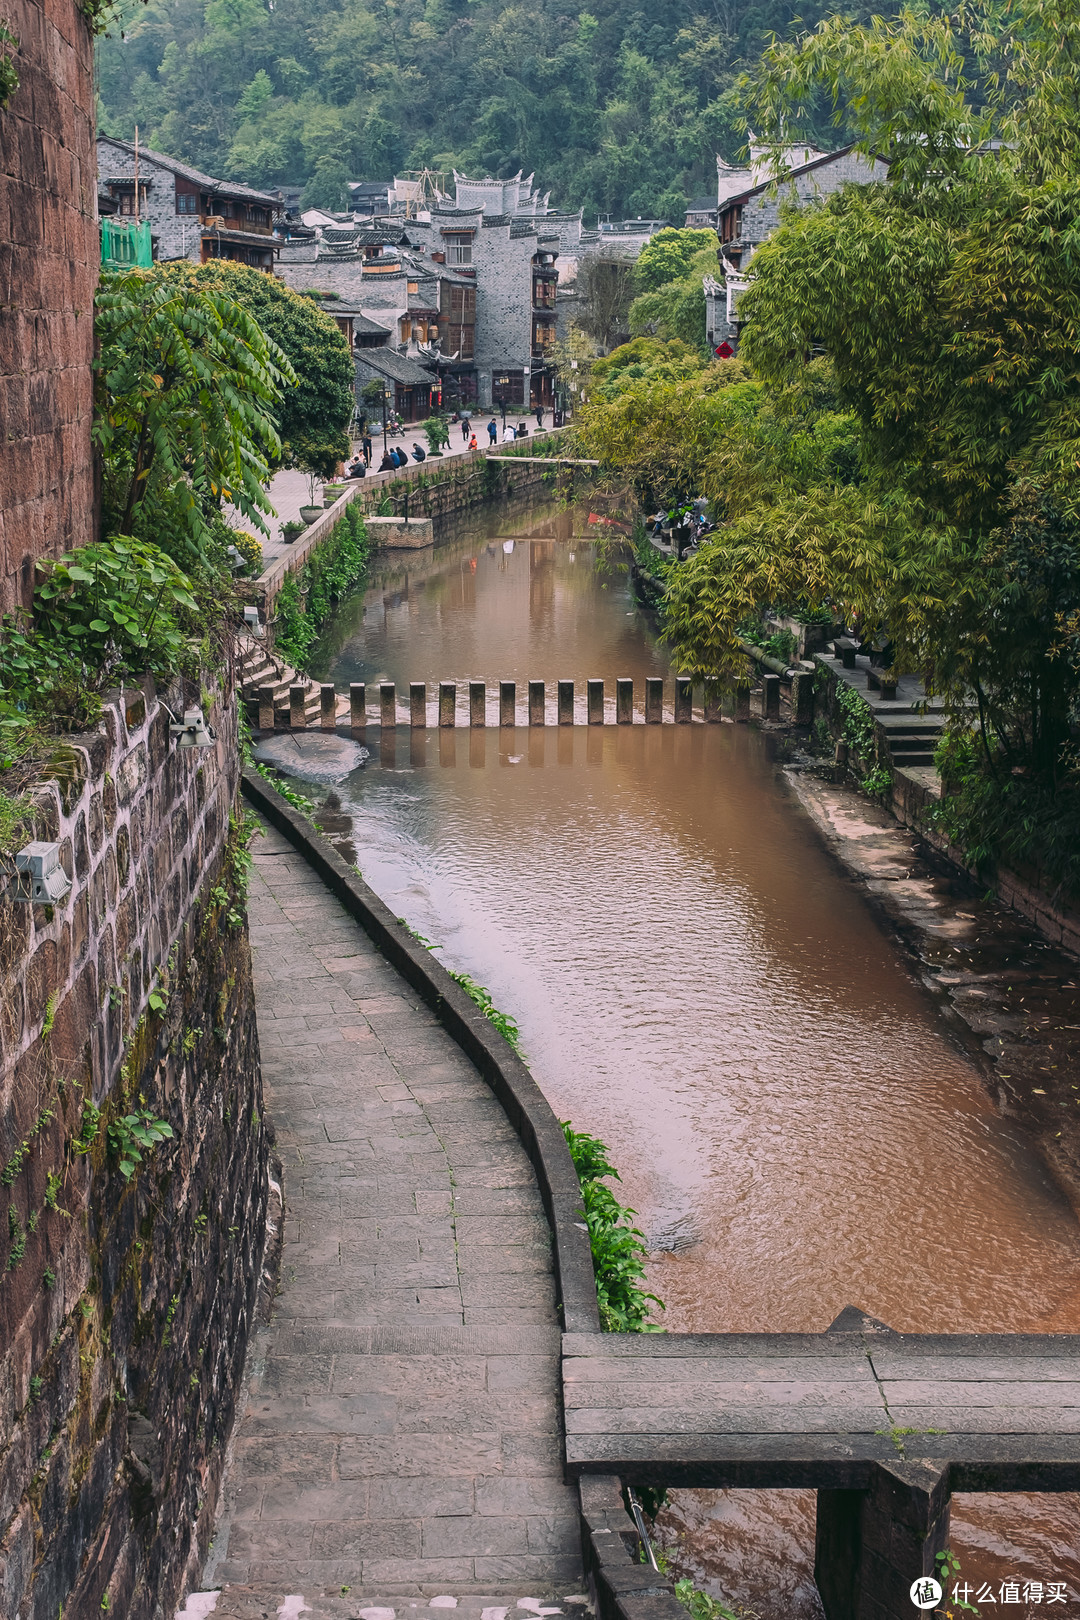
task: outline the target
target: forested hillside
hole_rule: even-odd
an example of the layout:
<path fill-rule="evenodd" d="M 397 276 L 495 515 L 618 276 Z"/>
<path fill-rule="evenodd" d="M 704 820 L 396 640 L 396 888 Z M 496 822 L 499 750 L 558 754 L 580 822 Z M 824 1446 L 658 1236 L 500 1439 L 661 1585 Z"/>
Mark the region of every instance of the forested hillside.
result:
<path fill-rule="evenodd" d="M 617 215 L 660 215 L 680 224 L 687 197 L 714 191 L 714 153 L 734 157 L 742 143 L 730 92 L 741 63 L 757 57 L 769 32 L 790 33 L 794 16 L 807 28 L 835 7 L 821 0 L 699 1 L 596 0 L 588 13 L 574 0 L 503 4 L 500 0 L 154 0 L 124 7 L 99 47 L 100 128 L 130 139 L 138 122 L 142 141 L 214 173 L 258 185 L 307 184 L 306 202 L 341 207 L 344 180 L 377 179 L 424 165 L 505 175 L 532 170 L 557 204 Z"/>

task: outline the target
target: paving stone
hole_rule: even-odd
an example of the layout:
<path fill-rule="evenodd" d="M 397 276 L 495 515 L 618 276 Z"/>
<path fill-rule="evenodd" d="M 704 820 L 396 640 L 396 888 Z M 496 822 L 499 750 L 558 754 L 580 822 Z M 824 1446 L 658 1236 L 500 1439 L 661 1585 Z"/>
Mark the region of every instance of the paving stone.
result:
<path fill-rule="evenodd" d="M 570 1491 L 563 1481 L 557 1374 L 560 1338 L 554 1304 L 550 1241 L 532 1168 L 498 1103 L 474 1067 L 294 851 L 272 831 L 256 845 L 250 915 L 267 1100 L 284 1165 L 285 1237 L 279 1296 L 254 1344 L 207 1577 L 223 1589 L 213 1612 L 224 1620 L 263 1620 L 303 1593 L 303 1620 L 356 1620 L 361 1607 L 395 1611 L 364 1620 L 417 1620 L 434 1596 L 458 1595 L 457 1620 L 482 1620 L 484 1607 L 516 1611 L 517 1599 L 580 1589 L 582 1579 Z"/>

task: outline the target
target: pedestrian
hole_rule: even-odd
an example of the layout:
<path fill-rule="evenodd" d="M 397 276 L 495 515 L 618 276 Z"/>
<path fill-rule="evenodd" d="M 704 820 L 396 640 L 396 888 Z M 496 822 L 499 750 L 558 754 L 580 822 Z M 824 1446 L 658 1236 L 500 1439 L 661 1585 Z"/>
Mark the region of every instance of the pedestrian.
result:
<path fill-rule="evenodd" d="M 535 410 L 535 417 L 537 425 L 539 429 L 543 429 L 543 409 L 542 405 L 538 405 Z"/>
<path fill-rule="evenodd" d="M 408 458 L 403 449 L 399 447 L 395 447 L 396 464 L 399 469 L 408 465 Z"/>
<path fill-rule="evenodd" d="M 463 416 L 461 421 L 462 439 L 466 444 L 470 435 L 470 424 L 468 416 Z"/>
<path fill-rule="evenodd" d="M 512 442 L 516 437 L 516 433 L 513 424 L 508 422 L 505 426 L 503 432 L 503 442 Z"/>
<path fill-rule="evenodd" d="M 396 461 L 389 450 L 385 450 L 378 469 L 379 473 L 392 470 L 396 470 Z"/>
<path fill-rule="evenodd" d="M 493 416 L 487 424 L 487 429 L 490 445 L 494 446 L 498 438 L 498 424 Z"/>
<path fill-rule="evenodd" d="M 412 451 L 413 459 L 418 463 L 423 462 L 426 458 L 426 453 L 419 443 L 414 441 Z"/>
<path fill-rule="evenodd" d="M 362 448 L 365 461 L 370 467 L 373 451 L 372 444 L 372 440 L 369 434 L 365 432 L 362 441 Z"/>
<path fill-rule="evenodd" d="M 470 437 L 468 447 L 470 451 L 475 451 L 478 447 L 478 440 L 474 432 Z"/>
<path fill-rule="evenodd" d="M 362 456 L 357 455 L 349 465 L 347 472 L 347 477 L 351 479 L 366 477 L 367 465 Z"/>

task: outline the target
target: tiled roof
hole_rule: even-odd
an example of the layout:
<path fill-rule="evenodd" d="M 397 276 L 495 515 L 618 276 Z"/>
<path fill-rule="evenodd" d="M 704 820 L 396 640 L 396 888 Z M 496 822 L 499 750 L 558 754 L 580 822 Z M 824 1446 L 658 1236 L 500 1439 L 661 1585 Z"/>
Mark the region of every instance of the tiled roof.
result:
<path fill-rule="evenodd" d="M 360 312 L 353 312 L 353 326 L 354 334 L 372 336 L 380 335 L 389 337 L 391 329 L 376 322 Z"/>
<path fill-rule="evenodd" d="M 370 371 L 408 386 L 413 386 L 432 383 L 431 374 L 393 348 L 382 347 L 360 349 L 354 358 L 358 375 L 363 381 L 363 371 Z"/>
<path fill-rule="evenodd" d="M 482 226 L 487 227 L 506 226 L 511 224 L 511 219 L 509 215 L 484 215 L 482 218 Z"/>
<path fill-rule="evenodd" d="M 216 179 L 194 168 L 140 144 L 139 151 L 140 158 L 163 167 L 194 184 L 232 196 L 276 206 L 277 200 L 276 196 L 256 190 L 239 183 Z M 99 145 L 103 142 L 131 155 L 135 155 L 135 146 L 116 137 L 98 136 Z"/>

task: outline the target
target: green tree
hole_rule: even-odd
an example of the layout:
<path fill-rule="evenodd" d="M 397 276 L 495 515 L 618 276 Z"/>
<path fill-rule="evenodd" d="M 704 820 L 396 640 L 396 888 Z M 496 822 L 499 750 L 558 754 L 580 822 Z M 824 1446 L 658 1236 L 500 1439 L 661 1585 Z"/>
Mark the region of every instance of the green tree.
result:
<path fill-rule="evenodd" d="M 347 205 L 347 190 L 348 170 L 340 159 L 325 157 L 317 160 L 312 178 L 307 182 L 301 197 L 301 206 L 305 209 L 316 208 L 331 212 L 343 210 Z"/>
<path fill-rule="evenodd" d="M 270 461 L 282 452 L 273 416 L 284 388 L 295 382 L 289 361 L 242 306 L 215 287 L 180 283 L 166 272 L 105 274 L 98 294 L 95 440 L 104 461 L 105 532 L 141 536 L 162 544 L 162 530 L 173 534 L 175 543 L 199 556 L 208 546 L 211 516 L 226 499 L 259 527 L 269 506 L 263 491 Z"/>
<path fill-rule="evenodd" d="M 318 470 L 319 476 L 330 477 L 337 462 L 349 453 L 348 429 L 354 406 L 354 367 L 347 340 L 334 321 L 312 302 L 263 271 L 224 260 L 198 267 L 174 264 L 162 269 L 162 277 L 183 286 L 220 290 L 242 307 L 287 359 L 296 383 L 282 397 L 275 413 L 281 442 L 280 463 Z"/>
<path fill-rule="evenodd" d="M 698 256 L 704 251 L 710 254 L 714 265 L 717 243 L 716 233 L 712 230 L 667 228 L 659 231 L 644 245 L 634 267 L 634 286 L 639 293 L 655 292 L 667 284 L 684 280 Z"/>

